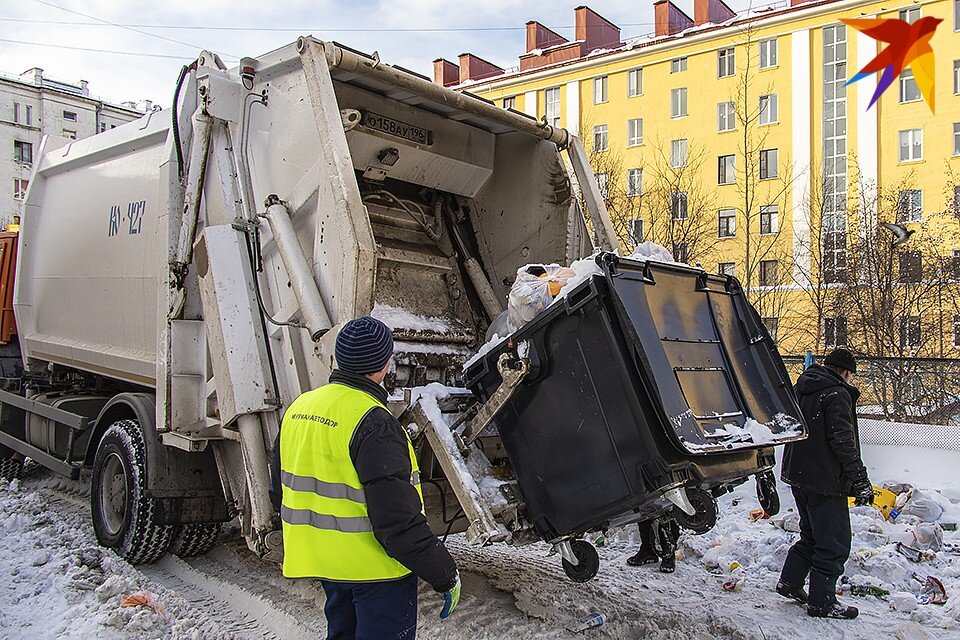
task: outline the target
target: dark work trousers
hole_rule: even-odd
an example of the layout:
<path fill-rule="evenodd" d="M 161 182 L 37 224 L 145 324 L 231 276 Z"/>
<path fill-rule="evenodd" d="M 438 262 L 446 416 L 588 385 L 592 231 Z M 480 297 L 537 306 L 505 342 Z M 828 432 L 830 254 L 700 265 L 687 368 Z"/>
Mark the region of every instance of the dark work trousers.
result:
<path fill-rule="evenodd" d="M 417 611 L 417 591 L 418 579 L 413 573 L 400 579 L 382 582 L 356 583 L 321 580 L 326 597 L 324 610 L 327 621 L 327 640 L 414 640 L 416 635 Z"/>
<path fill-rule="evenodd" d="M 836 601 L 836 584 L 843 571 L 851 549 L 851 528 L 847 497 L 825 495 L 800 487 L 792 487 L 800 520 L 800 538 L 789 550 L 780 578 L 783 583 L 796 587 L 802 587 L 809 573 L 810 580 L 808 605 L 812 607 L 821 607 Z"/>

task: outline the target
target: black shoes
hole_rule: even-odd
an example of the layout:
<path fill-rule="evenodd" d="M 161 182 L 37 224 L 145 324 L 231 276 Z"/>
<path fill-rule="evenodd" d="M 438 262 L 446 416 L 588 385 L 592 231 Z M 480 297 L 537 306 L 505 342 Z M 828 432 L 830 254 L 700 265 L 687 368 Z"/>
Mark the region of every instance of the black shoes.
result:
<path fill-rule="evenodd" d="M 807 594 L 802 587 L 795 587 L 779 581 L 776 586 L 776 592 L 782 596 L 791 599 L 800 604 L 807 604 L 808 600 Z"/>
<path fill-rule="evenodd" d="M 827 618 L 847 620 L 855 619 L 859 612 L 857 608 L 853 606 L 844 605 L 838 602 L 834 602 L 822 607 L 816 607 L 808 606 L 807 611 L 808 615 L 812 617 Z"/>
<path fill-rule="evenodd" d="M 635 567 L 654 563 L 658 561 L 659 557 L 652 552 L 641 549 L 634 555 L 628 558 L 626 562 L 629 566 L 633 566 Z"/>
<path fill-rule="evenodd" d="M 671 573 L 675 572 L 676 566 L 676 560 L 674 554 L 670 554 L 662 559 L 659 568 L 660 573 Z"/>

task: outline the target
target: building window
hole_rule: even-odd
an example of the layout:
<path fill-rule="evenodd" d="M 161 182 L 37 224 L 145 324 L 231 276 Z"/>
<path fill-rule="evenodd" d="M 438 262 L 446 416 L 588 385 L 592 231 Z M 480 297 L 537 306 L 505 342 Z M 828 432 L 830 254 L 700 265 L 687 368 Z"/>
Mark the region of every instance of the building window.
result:
<path fill-rule="evenodd" d="M 778 176 L 778 149 L 760 150 L 760 179 L 772 179 Z"/>
<path fill-rule="evenodd" d="M 900 96 L 899 99 L 900 103 L 905 103 L 919 101 L 921 98 L 919 88 L 914 78 L 912 70 L 906 69 L 900 74 L 899 81 Z"/>
<path fill-rule="evenodd" d="M 643 122 L 642 118 L 628 119 L 628 146 L 637 146 L 643 144 Z"/>
<path fill-rule="evenodd" d="M 733 76 L 735 72 L 735 52 L 733 48 L 726 48 L 718 51 L 717 60 L 717 76 L 721 78 Z"/>
<path fill-rule="evenodd" d="M 516 97 L 514 96 L 504 97 L 503 100 L 502 105 L 504 109 L 514 109 L 515 111 L 516 105 Z"/>
<path fill-rule="evenodd" d="M 19 125 L 20 121 L 20 115 L 21 105 L 15 101 L 13 104 L 13 122 Z"/>
<path fill-rule="evenodd" d="M 643 242 L 644 232 L 643 220 L 639 218 L 633 218 L 628 221 L 628 227 L 629 239 L 632 245 L 635 246 Z"/>
<path fill-rule="evenodd" d="M 23 200 L 29 184 L 29 180 L 18 178 L 14 178 L 14 198 L 17 200 Z"/>
<path fill-rule="evenodd" d="M 954 279 L 960 280 L 960 249 L 954 249 L 952 257 L 952 273 Z"/>
<path fill-rule="evenodd" d="M 778 344 L 778 329 L 779 319 L 776 317 L 763 317 L 762 321 L 774 344 Z"/>
<path fill-rule="evenodd" d="M 674 118 L 683 117 L 687 115 L 687 88 L 683 88 L 671 89 L 671 117 Z"/>
<path fill-rule="evenodd" d="M 912 8 L 903 9 L 899 11 L 899 18 L 904 21 L 912 24 L 918 20 L 921 15 L 921 11 L 920 7 L 910 7 Z"/>
<path fill-rule="evenodd" d="M 846 277 L 847 250 L 846 245 L 846 232 L 825 230 L 823 234 L 824 247 L 823 252 L 823 276 L 825 283 L 829 284 L 845 282 Z"/>
<path fill-rule="evenodd" d="M 682 263 L 686 263 L 688 259 L 688 247 L 687 243 L 679 243 L 674 246 L 673 255 L 674 261 Z"/>
<path fill-rule="evenodd" d="M 733 101 L 718 103 L 717 108 L 717 128 L 718 132 L 731 131 L 735 129 L 735 106 Z"/>
<path fill-rule="evenodd" d="M 736 176 L 735 169 L 735 164 L 736 156 L 731 154 L 731 155 L 718 156 L 718 184 L 723 185 L 734 184 Z"/>
<path fill-rule="evenodd" d="M 760 208 L 760 234 L 767 235 L 775 234 L 779 232 L 779 214 L 778 205 L 773 204 L 769 205 L 762 205 Z"/>
<path fill-rule="evenodd" d="M 607 102 L 608 97 L 607 92 L 608 80 L 607 76 L 602 76 L 600 77 L 594 78 L 594 104 L 599 104 Z"/>
<path fill-rule="evenodd" d="M 64 120 L 75 122 L 77 121 L 77 114 L 78 113 L 64 110 L 62 114 Z"/>
<path fill-rule="evenodd" d="M 596 176 L 598 186 L 601 197 L 605 200 L 609 198 L 608 174 L 604 173 L 597 173 Z"/>
<path fill-rule="evenodd" d="M 642 169 L 638 168 L 632 168 L 627 171 L 627 196 L 637 196 L 642 194 Z"/>
<path fill-rule="evenodd" d="M 673 220 L 685 220 L 688 216 L 688 211 L 687 207 L 688 203 L 688 196 L 686 192 L 673 192 L 671 195 L 671 216 Z"/>
<path fill-rule="evenodd" d="M 960 123 L 953 123 L 953 156 L 960 156 Z"/>
<path fill-rule="evenodd" d="M 66 138 L 76 140 L 77 138 L 77 132 L 73 130 L 63 129 L 62 132 L 62 136 Z"/>
<path fill-rule="evenodd" d="M 545 90 L 545 113 L 548 124 L 557 128 L 560 124 L 560 90 L 558 87 Z"/>
<path fill-rule="evenodd" d="M 960 314 L 954 314 L 953 319 L 953 343 L 956 348 L 960 348 Z M 957 3 L 960 3 L 960 0 L 957 0 Z"/>
<path fill-rule="evenodd" d="M 760 96 L 759 101 L 759 125 L 765 125 L 773 124 L 778 122 L 778 95 L 774 93 Z"/>
<path fill-rule="evenodd" d="M 960 185 L 953 187 L 953 197 L 952 201 L 954 217 L 960 219 Z"/>
<path fill-rule="evenodd" d="M 953 60 L 953 93 L 956 95 L 960 95 L 960 60 Z"/>
<path fill-rule="evenodd" d="M 722 275 L 735 276 L 735 263 L 731 262 L 727 262 L 723 263 L 718 263 L 718 274 Z"/>
<path fill-rule="evenodd" d="M 26 164 L 32 164 L 33 160 L 32 153 L 32 144 L 27 142 L 19 141 L 14 141 L 14 160 Z"/>
<path fill-rule="evenodd" d="M 778 57 L 777 38 L 773 38 L 759 41 L 759 67 L 763 69 L 777 66 L 778 62 Z"/>
<path fill-rule="evenodd" d="M 923 129 L 899 130 L 899 161 L 902 162 L 921 160 L 923 156 Z"/>
<path fill-rule="evenodd" d="M 825 348 L 830 349 L 840 347 L 845 347 L 848 345 L 847 332 L 847 321 L 846 317 L 828 317 L 824 318 L 824 344 Z"/>
<path fill-rule="evenodd" d="M 954 31 L 960 31 L 960 0 L 954 0 Z"/>
<path fill-rule="evenodd" d="M 671 154 L 670 158 L 671 164 L 671 168 L 675 168 L 686 167 L 688 160 L 688 150 L 687 139 L 677 139 L 671 141 Z"/>
<path fill-rule="evenodd" d="M 917 283 L 921 281 L 922 277 L 922 258 L 919 251 L 914 250 L 910 251 L 901 251 L 899 254 L 899 282 L 904 283 Z"/>
<path fill-rule="evenodd" d="M 907 316 L 901 318 L 899 323 L 900 345 L 901 349 L 912 349 L 920 346 L 921 340 L 921 329 L 920 316 Z"/>
<path fill-rule="evenodd" d="M 671 66 L 670 73 L 676 73 L 684 71 L 687 69 L 687 57 L 679 57 L 671 60 Z"/>
<path fill-rule="evenodd" d="M 778 260 L 760 260 L 760 286 L 770 287 L 775 286 L 779 283 L 778 274 Z"/>
<path fill-rule="evenodd" d="M 736 209 L 720 209 L 718 213 L 718 238 L 731 238 L 736 236 Z"/>
<path fill-rule="evenodd" d="M 642 95 L 643 91 L 643 68 L 639 68 L 628 71 L 628 97 L 634 97 Z"/>
<path fill-rule="evenodd" d="M 603 124 L 594 126 L 593 132 L 594 148 L 594 152 L 600 152 L 608 150 L 608 130 L 607 125 Z"/>
<path fill-rule="evenodd" d="M 922 219 L 923 199 L 923 195 L 922 190 L 916 189 L 902 190 L 898 195 L 897 206 L 898 222 L 903 223 L 909 223 L 918 222 Z"/>

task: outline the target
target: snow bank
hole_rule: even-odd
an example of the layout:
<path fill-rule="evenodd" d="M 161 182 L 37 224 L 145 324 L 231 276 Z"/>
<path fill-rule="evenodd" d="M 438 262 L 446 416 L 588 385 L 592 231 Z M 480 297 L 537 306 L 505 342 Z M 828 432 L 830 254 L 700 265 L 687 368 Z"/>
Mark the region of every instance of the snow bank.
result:
<path fill-rule="evenodd" d="M 371 312 L 371 316 L 383 322 L 392 330 L 418 332 L 449 333 L 452 329 L 450 322 L 445 319 L 432 317 L 428 318 L 414 314 L 404 309 L 378 303 Z"/>

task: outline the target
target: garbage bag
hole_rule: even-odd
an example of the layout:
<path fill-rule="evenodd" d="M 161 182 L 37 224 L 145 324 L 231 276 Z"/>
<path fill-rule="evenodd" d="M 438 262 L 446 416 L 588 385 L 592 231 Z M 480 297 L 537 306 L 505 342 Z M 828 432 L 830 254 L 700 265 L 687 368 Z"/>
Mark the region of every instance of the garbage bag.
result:
<path fill-rule="evenodd" d="M 576 274 L 571 268 L 554 265 L 529 265 L 518 270 L 516 280 L 512 286 L 508 299 L 508 321 L 511 332 L 516 330 L 532 320 L 549 306 L 560 291 Z"/>
<path fill-rule="evenodd" d="M 918 517 L 921 521 L 929 523 L 935 522 L 941 517 L 943 510 L 941 506 L 918 490 L 914 490 L 912 495 L 906 502 L 901 510 L 901 515 L 908 515 Z"/>
<path fill-rule="evenodd" d="M 914 547 L 922 550 L 939 551 L 943 548 L 943 529 L 937 524 L 922 523 L 915 526 L 913 530 Z"/>

